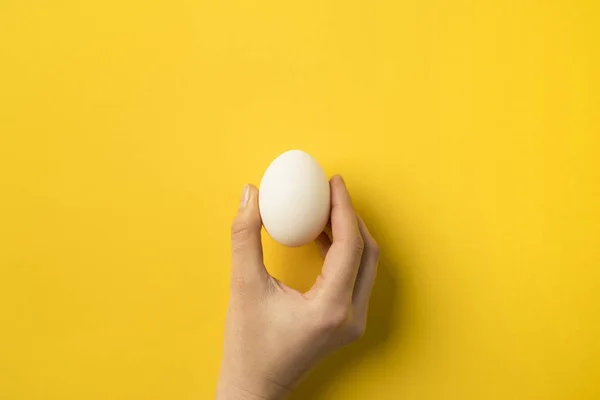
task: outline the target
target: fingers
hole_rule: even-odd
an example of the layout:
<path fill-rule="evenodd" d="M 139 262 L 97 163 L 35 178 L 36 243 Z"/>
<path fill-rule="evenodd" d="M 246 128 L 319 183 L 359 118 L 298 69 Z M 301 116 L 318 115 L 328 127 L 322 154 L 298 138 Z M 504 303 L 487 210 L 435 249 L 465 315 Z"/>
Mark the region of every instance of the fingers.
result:
<path fill-rule="evenodd" d="M 258 284 L 265 281 L 265 279 L 268 275 L 263 263 L 263 256 L 261 238 L 262 221 L 260 215 L 258 205 L 258 189 L 251 185 L 245 185 L 243 192 L 238 213 L 232 225 L 231 231 L 232 251 L 232 284 L 245 287 L 249 284 Z"/>
<path fill-rule="evenodd" d="M 373 287 L 376 278 L 379 259 L 379 248 L 376 242 L 369 232 L 363 220 L 358 216 L 358 226 L 364 242 L 364 249 L 360 266 L 355 285 L 353 296 L 353 305 L 357 318 L 362 318 L 366 321 L 367 310 Z"/>
<path fill-rule="evenodd" d="M 332 235 L 333 240 L 325 258 L 322 275 L 327 293 L 335 298 L 348 302 L 352 297 L 355 282 L 362 256 L 364 243 L 358 227 L 357 216 L 344 182 L 340 176 L 334 176 L 330 181 L 332 209 L 331 213 Z"/>

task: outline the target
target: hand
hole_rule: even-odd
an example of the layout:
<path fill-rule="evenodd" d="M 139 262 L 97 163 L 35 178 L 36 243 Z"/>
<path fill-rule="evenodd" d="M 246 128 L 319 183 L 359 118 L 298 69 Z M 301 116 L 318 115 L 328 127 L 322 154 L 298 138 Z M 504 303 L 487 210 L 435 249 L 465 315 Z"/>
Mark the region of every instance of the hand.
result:
<path fill-rule="evenodd" d="M 316 241 L 325 259 L 321 273 L 310 290 L 305 293 L 298 292 L 269 275 L 263 263 L 261 236 L 262 223 L 258 207 L 258 190 L 252 186 L 245 186 L 239 211 L 232 227 L 232 260 L 231 293 L 225 332 L 223 356 L 217 391 L 217 400 L 278 400 L 287 396 L 306 372 L 310 370 L 320 359 L 334 350 L 360 338 L 365 330 L 368 305 L 376 274 L 379 249 L 362 220 L 357 216 L 343 180 L 338 176 L 331 179 L 331 237 L 324 232 Z"/>

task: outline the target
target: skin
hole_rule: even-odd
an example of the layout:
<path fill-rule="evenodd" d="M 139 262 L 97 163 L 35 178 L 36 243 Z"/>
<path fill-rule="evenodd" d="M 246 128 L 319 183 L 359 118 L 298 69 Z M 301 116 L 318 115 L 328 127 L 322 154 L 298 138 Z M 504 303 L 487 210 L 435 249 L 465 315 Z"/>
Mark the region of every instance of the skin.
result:
<path fill-rule="evenodd" d="M 365 331 L 369 300 L 377 272 L 379 253 L 377 244 L 354 209 L 343 179 L 338 175 L 330 180 L 332 210 L 330 227 L 315 241 L 324 259 L 321 273 L 310 290 L 302 293 L 290 288 L 268 274 L 263 262 L 261 235 L 262 223 L 258 207 L 258 189 L 250 185 L 245 186 L 237 216 L 232 225 L 232 258 L 231 291 L 225 331 L 222 363 L 217 388 L 216 400 L 279 400 L 287 397 L 305 374 L 323 358 L 335 350 L 360 338 Z"/>

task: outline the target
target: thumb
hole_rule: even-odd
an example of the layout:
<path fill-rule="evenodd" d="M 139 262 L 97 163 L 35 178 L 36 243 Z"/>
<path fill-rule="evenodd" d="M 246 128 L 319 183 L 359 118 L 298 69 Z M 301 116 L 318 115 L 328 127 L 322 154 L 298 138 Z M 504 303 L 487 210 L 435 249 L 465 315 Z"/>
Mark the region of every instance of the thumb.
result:
<path fill-rule="evenodd" d="M 262 221 L 260 216 L 258 204 L 258 190 L 255 186 L 249 185 L 245 185 L 243 191 L 238 213 L 232 225 L 231 231 L 232 251 L 232 282 L 237 286 L 258 285 L 265 281 L 265 279 L 268 275 L 263 263 L 263 256 L 261 238 Z"/>

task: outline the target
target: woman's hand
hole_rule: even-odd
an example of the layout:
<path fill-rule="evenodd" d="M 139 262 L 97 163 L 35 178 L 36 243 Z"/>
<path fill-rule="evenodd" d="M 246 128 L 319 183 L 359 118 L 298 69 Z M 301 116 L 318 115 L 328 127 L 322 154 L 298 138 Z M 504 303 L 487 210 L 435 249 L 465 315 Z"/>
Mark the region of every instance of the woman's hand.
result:
<path fill-rule="evenodd" d="M 217 391 L 217 400 L 274 400 L 286 397 L 305 373 L 328 353 L 361 337 L 365 329 L 369 299 L 376 275 L 379 251 L 376 243 L 355 211 L 343 180 L 338 176 L 331 179 L 331 236 L 323 233 L 316 241 L 325 259 L 321 273 L 311 289 L 304 294 L 294 290 L 269 275 L 263 263 L 261 236 L 262 224 L 258 207 L 258 190 L 252 186 L 245 186 L 239 211 L 232 227 L 232 261 L 231 294 L 225 331 L 223 357 Z"/>

